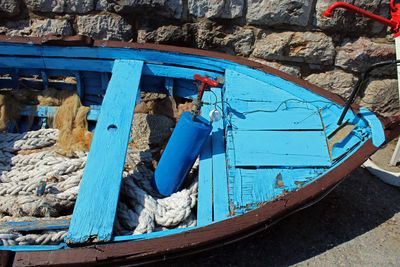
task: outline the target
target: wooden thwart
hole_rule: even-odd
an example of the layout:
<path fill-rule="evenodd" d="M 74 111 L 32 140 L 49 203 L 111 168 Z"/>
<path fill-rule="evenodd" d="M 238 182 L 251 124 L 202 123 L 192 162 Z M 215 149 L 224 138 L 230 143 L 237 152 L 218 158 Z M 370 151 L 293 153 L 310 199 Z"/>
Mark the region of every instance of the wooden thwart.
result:
<path fill-rule="evenodd" d="M 215 221 L 227 219 L 229 215 L 229 211 L 228 188 L 225 149 L 225 143 L 223 126 L 223 122 L 221 119 L 220 121 L 214 122 L 212 132 L 204 146 L 200 155 L 199 178 L 199 183 L 197 221 L 197 226 L 203 226 Z M 212 93 L 206 92 L 204 96 L 204 101 L 210 103 L 221 100 L 221 88 L 211 88 Z M 205 105 L 202 109 L 202 113 L 205 118 L 214 107 L 210 105 Z"/>
<path fill-rule="evenodd" d="M 44 219 L 33 221 L 11 222 L 6 222 L 0 223 L 0 229 L 3 231 L 19 231 L 17 232 L 32 231 L 53 230 L 68 229 L 70 223 L 70 219 L 58 219 L 52 218 L 54 219 Z"/>
<path fill-rule="evenodd" d="M 103 102 L 90 149 L 73 214 L 67 238 L 67 243 L 81 243 L 91 241 L 103 242 L 111 240 L 112 233 L 118 200 L 122 175 L 136 99 L 139 92 L 139 86 L 143 65 L 143 61 L 127 60 L 116 60 L 113 67 L 112 74 Z"/>
<path fill-rule="evenodd" d="M 210 135 L 204 145 L 200 154 L 199 168 L 198 183 L 198 196 L 197 219 L 197 225 L 202 226 L 207 225 L 212 222 L 213 218 L 213 179 L 212 144 L 212 136 Z M 211 105 L 204 105 L 201 110 L 203 114 L 208 114 L 211 110 Z M 203 100 L 207 102 L 212 101 L 211 97 L 210 92 L 205 92 Z"/>
<path fill-rule="evenodd" d="M 213 196 L 214 202 L 213 209 L 214 221 L 219 221 L 227 219 L 229 215 L 228 183 L 227 177 L 225 149 L 224 128 L 223 121 L 222 119 L 213 123 L 212 136 L 212 149 L 213 153 L 212 159 L 213 163 Z M 221 89 L 217 88 L 211 88 L 217 98 L 215 101 L 221 101 Z"/>

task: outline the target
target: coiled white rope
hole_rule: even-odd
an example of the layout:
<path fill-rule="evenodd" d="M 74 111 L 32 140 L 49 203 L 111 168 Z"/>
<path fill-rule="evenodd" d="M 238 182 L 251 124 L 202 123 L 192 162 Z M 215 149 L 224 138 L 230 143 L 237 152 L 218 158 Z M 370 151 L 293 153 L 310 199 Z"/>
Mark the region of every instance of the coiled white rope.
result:
<path fill-rule="evenodd" d="M 87 152 L 75 152 L 74 159 L 58 155 L 53 149 L 49 148 L 55 144 L 58 136 L 58 129 L 42 129 L 21 134 L 0 133 L 0 221 L 17 221 L 22 218 L 31 221 L 38 220 L 38 217 L 58 217 L 68 210 L 72 211 L 79 189 L 79 184 L 82 177 L 87 157 Z M 166 198 L 159 198 L 152 190 L 150 183 L 153 173 L 145 166 L 153 161 L 150 151 L 141 151 L 132 147 L 128 148 L 120 195 L 114 231 L 115 235 L 122 235 L 139 234 L 179 227 L 188 227 L 196 225 L 196 217 L 191 211 L 197 202 L 197 181 L 189 187 Z M 13 245 L 33 245 L 58 244 L 62 242 L 68 231 L 63 230 L 53 231 L 44 231 L 38 234 L 4 231 L 0 231 L 0 245 L 6 246 Z M 24 150 L 38 150 L 31 153 L 17 153 Z"/>

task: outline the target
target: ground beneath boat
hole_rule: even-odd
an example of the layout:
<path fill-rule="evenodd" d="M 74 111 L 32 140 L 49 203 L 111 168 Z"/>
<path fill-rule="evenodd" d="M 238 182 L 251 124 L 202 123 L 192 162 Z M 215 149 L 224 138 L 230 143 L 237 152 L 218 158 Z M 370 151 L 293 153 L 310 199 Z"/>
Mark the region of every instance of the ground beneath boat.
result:
<path fill-rule="evenodd" d="M 156 266 L 292 266 L 397 266 L 400 261 L 400 188 L 393 187 L 384 183 L 361 167 L 356 170 L 332 192 L 320 202 L 285 219 L 276 225 L 261 233 L 241 241 L 220 248 L 183 258 L 167 261 Z"/>
<path fill-rule="evenodd" d="M 398 138 L 396 138 L 384 146 L 380 149 L 373 155 L 372 154 L 371 158 L 375 164 L 376 164 L 383 169 L 392 172 L 400 172 L 400 162 L 395 166 L 390 165 L 389 163 L 390 161 L 396 146 Z"/>

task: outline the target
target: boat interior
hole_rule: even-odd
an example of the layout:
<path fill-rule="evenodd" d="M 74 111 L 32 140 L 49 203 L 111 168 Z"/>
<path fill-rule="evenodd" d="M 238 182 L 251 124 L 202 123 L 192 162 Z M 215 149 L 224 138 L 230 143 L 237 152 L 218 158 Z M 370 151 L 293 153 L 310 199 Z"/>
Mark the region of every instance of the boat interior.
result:
<path fill-rule="evenodd" d="M 280 77 L 230 61 L 194 55 L 143 49 L 96 47 L 61 47 L 11 43 L 0 43 L 0 88 L 15 90 L 22 87 L 44 90 L 50 88 L 76 91 L 83 105 L 90 107 L 87 117 L 90 130 L 95 132 L 89 154 L 79 193 L 72 220 L 65 222 L 56 221 L 38 225 L 27 222 L 14 222 L 2 223 L 2 228 L 23 231 L 69 228 L 65 242 L 57 245 L 15 246 L 2 246 L 0 249 L 15 250 L 42 250 L 66 248 L 83 245 L 93 241 L 105 242 L 139 240 L 160 237 L 205 226 L 250 212 L 294 191 L 300 190 L 332 170 L 371 138 L 376 147 L 385 141 L 382 127 L 377 117 L 364 108 L 360 108 L 361 117 L 351 110 L 347 111 L 343 124 L 337 126 L 337 121 L 343 109 L 341 105 Z M 198 190 L 196 212 L 197 222 L 196 226 L 172 229 L 143 234 L 117 236 L 113 234 L 113 225 L 116 211 L 109 207 L 101 211 L 108 222 L 99 222 L 98 214 L 91 215 L 88 211 L 117 202 L 122 170 L 124 164 L 126 144 L 117 140 L 129 133 L 132 119 L 127 115 L 140 101 L 140 92 L 156 92 L 188 99 L 197 97 L 198 87 L 194 78 L 195 73 L 219 81 L 219 86 L 210 88 L 205 93 L 203 99 L 202 116 L 208 120 L 208 114 L 214 109 L 222 113 L 222 120 L 213 122 L 212 131 L 200 154 L 198 177 Z M 17 126 L 9 124 L 9 132 L 24 132 L 33 113 L 34 121 L 30 129 L 34 130 L 48 127 L 47 120 L 57 112 L 58 107 L 48 106 L 27 106 L 21 113 Z M 108 163 L 100 169 L 96 163 L 102 160 Z M 110 173 L 117 169 L 121 171 L 110 178 Z"/>

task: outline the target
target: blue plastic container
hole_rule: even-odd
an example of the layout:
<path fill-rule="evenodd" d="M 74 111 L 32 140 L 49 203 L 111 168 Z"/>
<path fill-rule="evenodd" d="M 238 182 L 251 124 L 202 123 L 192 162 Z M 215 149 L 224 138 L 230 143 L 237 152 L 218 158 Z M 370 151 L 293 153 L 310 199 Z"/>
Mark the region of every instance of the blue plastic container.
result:
<path fill-rule="evenodd" d="M 184 180 L 188 174 L 208 137 L 212 129 L 211 123 L 201 116 L 197 116 L 193 121 L 192 116 L 189 112 L 183 112 L 173 132 L 155 171 L 152 182 L 154 189 L 164 196 L 168 196 L 179 190 Z"/>

